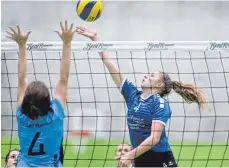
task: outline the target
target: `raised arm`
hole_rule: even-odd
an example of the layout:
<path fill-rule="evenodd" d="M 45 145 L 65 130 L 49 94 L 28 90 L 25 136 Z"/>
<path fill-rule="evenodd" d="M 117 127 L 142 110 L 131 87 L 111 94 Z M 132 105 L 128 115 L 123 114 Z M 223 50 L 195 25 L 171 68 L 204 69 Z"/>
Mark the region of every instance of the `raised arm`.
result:
<path fill-rule="evenodd" d="M 61 34 L 59 31 L 55 31 L 60 37 L 62 39 L 63 43 L 62 56 L 60 64 L 60 77 L 57 83 L 55 91 L 55 95 L 54 97 L 59 100 L 63 107 L 67 106 L 66 105 L 67 98 L 68 82 L 70 67 L 71 49 L 71 43 L 73 36 L 76 31 L 75 29 L 73 32 L 73 25 L 72 23 L 69 29 L 67 21 L 65 21 L 65 27 L 63 27 L 62 22 L 60 24 L 62 32 Z"/>
<path fill-rule="evenodd" d="M 122 82 L 124 78 L 116 64 L 115 64 L 109 56 L 107 52 L 99 52 L 99 54 L 103 62 L 107 68 L 110 73 L 113 80 L 119 89 L 122 84 Z M 90 30 L 83 27 L 77 27 L 77 33 L 89 38 L 93 41 L 98 41 L 98 39 L 97 32 L 95 31 Z"/>
<path fill-rule="evenodd" d="M 31 32 L 32 31 L 27 32 L 26 34 L 22 33 L 21 32 L 19 25 L 17 25 L 17 33 L 11 26 L 10 29 L 13 32 L 6 31 L 6 33 L 9 34 L 5 36 L 13 40 L 18 44 L 19 48 L 18 68 L 18 82 L 17 99 L 17 104 L 19 107 L 22 103 L 27 86 L 28 86 L 27 77 L 26 72 L 27 74 L 27 68 L 26 51 L 26 44 L 28 37 Z"/>

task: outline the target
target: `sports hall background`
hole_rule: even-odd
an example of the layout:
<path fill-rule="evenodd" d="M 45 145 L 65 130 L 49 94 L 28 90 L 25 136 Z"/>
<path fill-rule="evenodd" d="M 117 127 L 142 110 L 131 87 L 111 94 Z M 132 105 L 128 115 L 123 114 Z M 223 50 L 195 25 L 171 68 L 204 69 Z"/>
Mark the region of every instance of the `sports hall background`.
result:
<path fill-rule="evenodd" d="M 109 41 L 152 41 L 156 40 L 167 41 L 218 41 L 229 40 L 229 2 L 149 2 L 131 1 L 127 2 L 115 1 L 104 2 L 104 9 L 101 17 L 94 23 L 86 23 L 79 19 L 75 13 L 76 1 L 71 1 L 67 2 L 55 1 L 46 2 L 46 1 L 35 2 L 27 1 L 22 2 L 8 1 L 2 1 L 2 18 L 1 22 L 2 26 L 2 41 L 9 41 L 4 36 L 4 31 L 10 26 L 20 25 L 23 31 L 33 30 L 28 41 L 60 41 L 59 37 L 52 30 L 60 29 L 59 22 L 66 19 L 70 22 L 92 28 L 97 30 L 102 40 Z M 226 142 L 229 138 L 229 103 L 228 105 L 229 67 L 228 52 L 222 52 L 221 56 L 223 61 L 221 62 L 219 53 L 215 52 L 198 53 L 194 52 L 190 52 L 192 58 L 198 57 L 211 59 L 193 59 L 191 63 L 190 60 L 176 59 L 162 59 L 163 68 L 160 59 L 152 60 L 148 60 L 150 72 L 164 69 L 166 72 L 170 72 L 173 79 L 188 82 L 196 82 L 197 86 L 202 87 L 210 100 L 209 107 L 200 113 L 196 105 L 191 103 L 191 105 L 179 103 L 182 100 L 174 93 L 168 98 L 175 103 L 171 103 L 173 111 L 173 115 L 167 127 L 169 138 L 171 141 L 210 142 Z M 72 60 L 69 87 L 73 87 L 69 91 L 68 101 L 75 102 L 68 105 L 69 116 L 78 116 L 82 115 L 82 106 L 84 118 L 83 121 L 84 129 L 91 129 L 96 131 L 96 138 L 107 139 L 114 139 L 122 141 L 124 137 L 128 140 L 128 136 L 123 134 L 127 131 L 124 117 L 125 111 L 123 100 L 119 92 L 115 87 L 109 75 L 104 76 L 104 68 L 100 60 L 93 59 L 88 61 L 86 53 L 79 52 L 75 52 L 73 58 L 77 59 L 75 64 Z M 12 54 L 1 55 L 6 61 L 1 60 L 2 70 L 2 96 L 1 108 L 2 114 L 2 136 L 11 136 L 12 131 L 17 129 L 15 117 L 12 120 L 12 113 L 16 112 L 11 110 L 11 95 L 13 101 L 16 101 L 16 94 L 17 80 L 16 69 L 17 57 L 16 53 Z M 132 59 L 119 60 L 119 65 L 122 71 L 126 73 L 133 73 L 132 61 L 134 66 L 134 71 L 138 73 L 147 73 L 146 61 L 144 59 L 144 51 L 133 53 L 132 57 L 142 58 L 142 60 L 130 60 Z M 36 60 L 44 57 L 44 53 L 34 53 L 34 65 L 37 79 L 43 80 L 50 86 L 47 71 L 45 60 Z M 50 73 L 54 73 L 59 72 L 59 60 L 52 59 L 59 59 L 58 53 L 47 53 L 48 61 L 48 65 Z M 82 125 L 82 117 L 70 117 L 65 119 L 65 129 L 72 130 L 80 129 Z M 128 74 L 127 76 L 134 82 L 139 86 L 142 78 L 143 74 Z M 118 52 L 118 58 L 131 58 L 130 52 Z M 174 58 L 174 52 L 165 52 L 161 58 Z M 54 88 L 58 74 L 51 74 L 51 84 Z M 181 58 L 190 56 L 188 52 L 176 52 L 177 56 Z M 74 41 L 86 41 L 87 39 L 78 35 L 74 35 Z M 28 66 L 28 72 L 34 73 L 34 69 L 30 59 Z M 99 58 L 96 53 L 89 53 L 89 57 Z M 155 53 L 149 56 L 159 58 L 159 53 Z M 29 77 L 30 81 L 36 77 L 31 73 Z M 108 88 L 107 90 L 106 76 L 108 80 Z M 9 75 L 6 72 L 6 64 L 8 69 Z M 76 73 L 75 65 L 77 68 L 78 75 L 74 74 Z M 9 91 L 9 81 L 12 88 Z M 28 53 L 28 57 L 31 58 L 31 53 Z M 90 72 L 99 73 L 91 75 Z M 13 107 L 15 110 L 15 102 L 13 102 Z M 110 54 L 115 57 L 115 52 Z M 6 60 L 10 58 L 14 58 L 14 60 Z M 16 130 L 12 134 L 16 135 Z M 94 101 L 99 102 L 95 105 Z"/>

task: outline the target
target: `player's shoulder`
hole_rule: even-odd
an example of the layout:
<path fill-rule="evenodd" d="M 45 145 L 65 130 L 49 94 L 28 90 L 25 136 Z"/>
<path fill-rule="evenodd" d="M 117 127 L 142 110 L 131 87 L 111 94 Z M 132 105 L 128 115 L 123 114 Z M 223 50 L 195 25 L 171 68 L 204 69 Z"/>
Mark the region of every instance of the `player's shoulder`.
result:
<path fill-rule="evenodd" d="M 52 101 L 51 99 L 50 105 L 51 103 L 51 107 L 53 110 L 54 114 L 57 114 L 55 115 L 62 119 L 65 117 L 64 113 L 64 109 L 62 105 L 58 99 L 53 99 Z"/>
<path fill-rule="evenodd" d="M 131 80 L 130 80 L 126 77 L 125 77 L 122 82 L 122 86 L 125 85 L 129 85 L 133 87 L 135 87 L 135 86 Z"/>
<path fill-rule="evenodd" d="M 120 90 L 121 92 L 125 91 L 129 90 L 127 91 L 132 92 L 139 91 L 137 87 L 132 81 L 125 77 L 122 82 L 121 87 L 120 85 Z"/>
<path fill-rule="evenodd" d="M 52 100 L 50 101 L 50 104 L 52 108 L 55 108 L 55 110 L 63 110 L 63 106 L 61 104 L 60 100 L 59 100 L 55 98 L 55 99 Z M 54 110 L 54 109 L 53 110 Z"/>
<path fill-rule="evenodd" d="M 16 110 L 16 117 L 17 121 L 19 124 L 20 126 L 20 124 L 28 121 L 28 117 L 22 113 L 21 108 L 21 106 L 18 106 Z"/>
<path fill-rule="evenodd" d="M 17 106 L 16 111 L 16 115 L 17 117 L 21 115 L 22 115 L 21 108 L 21 106 Z"/>
<path fill-rule="evenodd" d="M 168 100 L 167 99 L 163 97 L 158 94 L 155 94 L 154 97 L 155 102 L 158 103 L 168 103 Z"/>
<path fill-rule="evenodd" d="M 170 110 L 170 107 L 169 102 L 166 98 L 162 97 L 158 94 L 154 95 L 154 105 L 157 107 L 161 107 L 159 108 Z"/>

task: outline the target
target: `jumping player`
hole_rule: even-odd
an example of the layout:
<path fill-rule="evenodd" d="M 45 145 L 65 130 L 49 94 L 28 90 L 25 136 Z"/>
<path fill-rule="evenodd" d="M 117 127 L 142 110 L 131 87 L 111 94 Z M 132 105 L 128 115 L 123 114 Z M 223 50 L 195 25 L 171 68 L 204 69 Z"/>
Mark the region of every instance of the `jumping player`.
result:
<path fill-rule="evenodd" d="M 57 83 L 55 91 L 54 99 L 50 101 L 50 95 L 47 87 L 42 81 L 34 81 L 29 84 L 28 85 L 26 73 L 27 69 L 26 62 L 26 43 L 31 31 L 25 34 L 21 32 L 20 28 L 17 24 L 17 31 L 10 27 L 12 32 L 6 31 L 8 33 L 8 37 L 15 41 L 19 47 L 18 75 L 17 109 L 16 114 L 18 125 L 18 132 L 20 148 L 20 154 L 19 152 L 17 167 L 61 167 L 61 148 L 64 128 L 63 130 L 64 109 L 66 105 L 68 80 L 70 67 L 71 42 L 75 31 L 72 24 L 69 29 L 67 20 L 64 27 L 61 22 L 60 24 L 62 32 L 54 31 L 59 35 L 63 42 L 62 57 L 60 65 L 60 77 Z"/>
<path fill-rule="evenodd" d="M 128 125 L 130 138 L 133 149 L 125 155 L 118 158 L 120 167 L 127 167 L 133 159 L 136 167 L 177 167 L 177 164 L 175 160 L 166 136 L 165 127 L 167 122 L 171 116 L 171 111 L 169 103 L 164 97 L 170 93 L 173 90 L 181 96 L 185 101 L 189 103 L 193 102 L 198 103 L 199 107 L 203 108 L 207 101 L 205 96 L 202 91 L 194 86 L 194 85 L 176 81 L 172 81 L 169 75 L 163 72 L 155 72 L 143 77 L 141 85 L 142 92 L 140 91 L 127 79 L 123 75 L 106 52 L 99 52 L 100 57 L 110 73 L 112 78 L 116 85 L 120 90 L 125 99 L 128 110 L 127 115 L 127 123 Z M 81 27 L 77 27 L 77 33 L 87 37 L 94 41 L 98 41 L 97 32 Z"/>

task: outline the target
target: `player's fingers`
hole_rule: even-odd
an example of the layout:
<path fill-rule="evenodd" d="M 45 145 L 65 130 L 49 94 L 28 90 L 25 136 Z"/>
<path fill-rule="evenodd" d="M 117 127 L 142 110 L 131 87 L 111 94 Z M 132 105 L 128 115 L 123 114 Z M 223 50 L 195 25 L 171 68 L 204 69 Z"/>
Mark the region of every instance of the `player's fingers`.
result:
<path fill-rule="evenodd" d="M 76 31 L 78 33 L 82 33 L 85 32 L 77 28 Z"/>
<path fill-rule="evenodd" d="M 72 31 L 73 27 L 73 23 L 72 23 L 69 30 Z M 75 32 L 75 31 L 74 30 L 74 32 Z"/>
<path fill-rule="evenodd" d="M 32 31 L 28 31 L 30 32 L 27 32 L 26 36 L 29 37 L 29 35 L 30 35 Z"/>
<path fill-rule="evenodd" d="M 121 163 L 121 167 L 126 167 L 126 165 L 124 161 Z"/>
<path fill-rule="evenodd" d="M 122 161 L 119 161 L 119 165 L 118 163 L 119 167 L 122 167 Z"/>
<path fill-rule="evenodd" d="M 10 36 L 6 35 L 6 37 L 11 39 L 14 40 L 14 38 Z"/>
<path fill-rule="evenodd" d="M 67 20 L 65 20 L 65 30 L 69 29 L 68 28 Z"/>
<path fill-rule="evenodd" d="M 59 36 L 60 38 L 61 36 L 61 35 L 59 31 L 55 30 L 54 32 L 56 32 Z"/>
<path fill-rule="evenodd" d="M 86 37 L 91 37 L 85 33 L 83 33 L 79 32 L 79 33 L 76 34 L 82 35 Z"/>
<path fill-rule="evenodd" d="M 77 32 L 77 34 L 84 35 L 84 33 L 82 32 Z"/>
<path fill-rule="evenodd" d="M 115 159 L 118 160 L 122 157 L 120 156 L 116 156 Z"/>
<path fill-rule="evenodd" d="M 81 26 L 77 26 L 76 28 L 82 31 L 85 31 L 87 29 Z"/>
<path fill-rule="evenodd" d="M 120 167 L 120 163 L 119 161 L 117 167 Z"/>
<path fill-rule="evenodd" d="M 7 33 L 12 36 L 14 35 L 10 32 L 8 31 L 4 31 Z"/>
<path fill-rule="evenodd" d="M 17 25 L 18 33 L 19 34 L 21 34 L 21 31 L 19 25 Z"/>
<path fill-rule="evenodd" d="M 11 27 L 9 27 L 14 34 L 16 34 L 16 31 Z"/>
<path fill-rule="evenodd" d="M 89 37 L 88 36 L 88 35 L 83 32 L 77 32 L 77 34 L 85 36 Z"/>
<path fill-rule="evenodd" d="M 60 26 L 63 33 L 64 29 L 62 22 L 60 22 Z"/>
<path fill-rule="evenodd" d="M 72 32 L 75 33 L 79 33 L 77 29 L 77 28 Z"/>

